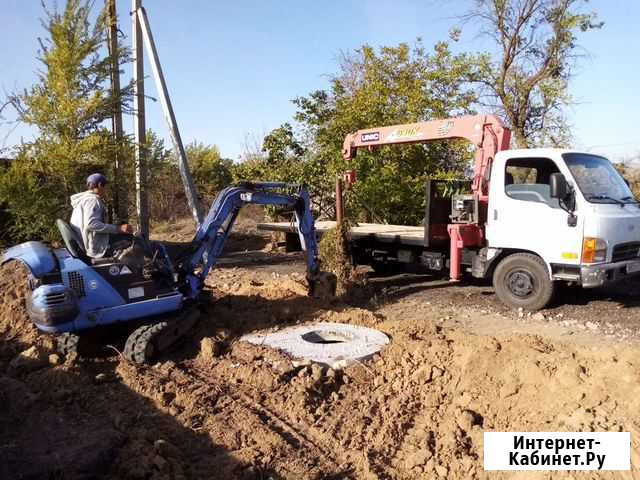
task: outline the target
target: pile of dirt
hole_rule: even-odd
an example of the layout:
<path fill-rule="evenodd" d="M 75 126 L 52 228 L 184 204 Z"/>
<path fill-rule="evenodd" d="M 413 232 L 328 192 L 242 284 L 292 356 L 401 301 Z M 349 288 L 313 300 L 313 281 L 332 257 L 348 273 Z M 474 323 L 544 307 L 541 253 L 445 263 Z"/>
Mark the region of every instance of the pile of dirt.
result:
<path fill-rule="evenodd" d="M 284 478 L 472 478 L 482 476 L 482 432 L 486 430 L 637 431 L 637 400 L 640 389 L 636 381 L 640 372 L 636 349 L 611 343 L 595 347 L 568 344 L 533 334 L 474 335 L 465 330 L 441 327 L 443 311 L 435 306 L 405 304 L 402 311 L 384 308 L 374 311 L 338 303 L 320 305 L 302 296 L 301 275 L 272 275 L 235 268 L 219 272 L 209 283 L 221 298 L 206 312 L 209 320 L 199 331 L 199 354 L 193 359 L 163 364 L 167 376 L 182 379 L 162 383 L 174 385 L 172 402 L 163 408 L 178 413 L 184 424 L 203 424 L 221 446 L 262 472 L 276 472 Z M 310 321 L 326 321 L 352 323 L 378 328 L 393 337 L 392 344 L 371 362 L 335 372 L 315 365 L 299 366 L 277 352 L 235 341 L 241 333 L 256 328 L 273 328 Z M 145 387 L 137 390 L 141 395 L 158 396 L 156 372 L 145 368 L 135 370 Z M 197 403 L 183 385 L 192 385 L 199 392 Z M 634 459 L 638 454 L 638 445 L 633 444 Z"/>
<path fill-rule="evenodd" d="M 18 348 L 23 345 L 38 345 L 48 348 L 52 347 L 51 342 L 39 335 L 37 330 L 25 314 L 25 297 L 28 290 L 27 282 L 28 270 L 18 262 L 11 262 L 0 268 L 0 358 L 9 359 L 18 353 Z"/>
<path fill-rule="evenodd" d="M 640 365 L 637 346 L 599 340 L 585 343 L 529 333 L 514 333 L 510 319 L 406 298 L 379 306 L 351 305 L 341 300 L 319 302 L 307 296 L 303 272 L 285 273 L 236 267 L 216 269 L 206 283 L 213 299 L 204 308 L 203 318 L 187 340 L 152 366 L 136 366 L 115 355 L 98 359 L 55 358 L 45 338 L 32 328 L 20 306 L 25 289 L 16 286 L 21 273 L 12 266 L 2 269 L 4 302 L 0 310 L 3 349 L 9 345 L 15 355 L 0 357 L 0 394 L 9 414 L 0 417 L 3 440 L 0 450 L 0 478 L 88 478 L 97 473 L 104 478 L 175 479 L 191 478 L 292 479 L 514 478 L 508 472 L 494 472 L 488 477 L 482 469 L 483 431 L 632 431 L 632 475 L 638 475 L 639 449 Z M 368 362 L 337 370 L 296 362 L 277 351 L 239 341 L 241 335 L 251 331 L 319 321 L 342 322 L 377 328 L 390 336 L 392 343 Z M 492 320 L 503 326 L 491 334 L 468 328 L 462 324 Z M 36 346 L 20 369 L 11 363 L 32 345 Z M 557 472 L 544 478 L 573 478 L 575 473 Z M 601 472 L 597 478 L 616 478 L 616 472 Z"/>
<path fill-rule="evenodd" d="M 27 271 L 18 264 L 11 263 L 0 268 L 0 290 L 2 297 L 0 308 L 0 402 L 3 406 L 3 413 L 0 417 L 0 478 L 25 479 L 57 478 L 72 479 L 104 478 L 123 479 L 174 479 L 201 478 L 190 470 L 191 456 L 201 455 L 207 458 L 224 458 L 227 454 L 214 446 L 209 438 L 183 426 L 172 417 L 159 411 L 151 400 L 135 393 L 117 373 L 118 356 L 79 360 L 74 354 L 66 358 L 55 351 L 53 337 L 39 333 L 27 317 L 24 306 Z"/>
<path fill-rule="evenodd" d="M 221 447 L 260 472 L 275 472 L 283 478 L 476 478 L 482 476 L 482 434 L 484 430 L 509 431 L 632 431 L 634 464 L 638 454 L 636 439 L 640 367 L 635 352 L 613 348 L 593 350 L 561 344 L 530 335 L 506 335 L 502 337 L 471 336 L 463 332 L 442 330 L 431 321 L 407 324 L 351 311 L 323 313 L 335 321 L 364 320 L 393 335 L 393 343 L 371 362 L 336 371 L 315 365 L 299 366 L 276 351 L 235 341 L 229 347 L 209 348 L 204 338 L 199 357 L 179 363 L 167 362 L 157 369 L 135 368 L 129 373 L 137 393 L 158 400 L 158 408 L 175 415 L 183 424 L 204 428 Z M 503 478 L 509 475 L 494 474 L 491 478 Z"/>

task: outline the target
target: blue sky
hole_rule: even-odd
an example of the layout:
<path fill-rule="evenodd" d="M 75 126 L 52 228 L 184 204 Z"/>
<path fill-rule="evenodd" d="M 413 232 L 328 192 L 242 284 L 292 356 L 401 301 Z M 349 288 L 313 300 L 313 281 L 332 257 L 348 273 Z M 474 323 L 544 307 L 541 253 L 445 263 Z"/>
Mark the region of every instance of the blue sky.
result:
<path fill-rule="evenodd" d="M 293 117 L 294 109 L 291 99 L 328 85 L 328 75 L 336 71 L 338 54 L 366 43 L 376 46 L 410 42 L 420 35 L 427 46 L 447 37 L 448 30 L 457 22 L 453 17 L 467 11 L 469 1 L 401 0 L 387 2 L 372 0 L 350 1 L 291 1 L 287 0 L 222 2 L 201 0 L 157 1 L 145 0 L 147 9 L 184 143 L 195 139 L 219 146 L 223 156 L 237 158 L 243 150 L 246 139 L 256 139 Z M 602 30 L 585 34 L 580 40 L 588 55 L 581 61 L 571 86 L 571 93 L 579 103 L 568 112 L 572 124 L 576 147 L 609 155 L 613 160 L 640 152 L 640 124 L 635 117 L 640 110 L 640 27 L 640 0 L 592 0 L 585 8 L 598 12 L 605 25 Z M 37 37 L 44 33 L 39 20 L 42 14 L 39 0 L 3 0 L 3 27 L 0 32 L 0 88 L 5 91 L 28 86 L 34 82 L 39 65 L 35 58 L 38 48 Z M 159 102 L 147 100 L 148 126 L 168 138 Z M 478 51 L 490 46 L 469 29 L 455 46 L 456 50 Z M 118 0 L 121 28 L 128 38 L 131 28 L 129 14 L 131 0 Z M 4 141 L 9 145 L 34 136 L 27 127 L 19 126 Z M 155 96 L 153 81 L 149 76 L 146 86 L 148 95 Z M 8 131 L 7 126 L 0 126 L 0 146 Z M 132 131 L 133 120 L 129 116 L 125 120 L 125 130 Z M 131 77 L 127 69 L 123 82 Z"/>

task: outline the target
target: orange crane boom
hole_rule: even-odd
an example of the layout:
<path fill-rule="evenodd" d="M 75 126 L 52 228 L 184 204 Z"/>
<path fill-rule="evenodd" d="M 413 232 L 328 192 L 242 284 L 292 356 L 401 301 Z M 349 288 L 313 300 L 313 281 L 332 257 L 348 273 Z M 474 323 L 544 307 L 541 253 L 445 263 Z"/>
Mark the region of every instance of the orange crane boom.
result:
<path fill-rule="evenodd" d="M 473 198 L 478 204 L 477 213 L 472 220 L 453 219 L 447 228 L 451 240 L 450 253 L 450 280 L 458 281 L 461 275 L 461 253 L 463 248 L 469 246 L 481 246 L 485 240 L 484 230 L 488 200 L 488 181 L 491 169 L 491 165 L 496 153 L 509 148 L 511 132 L 498 117 L 491 115 L 470 115 L 447 119 L 363 129 L 345 136 L 342 152 L 343 157 L 348 161 L 355 157 L 359 148 L 370 148 L 386 145 L 426 143 L 432 141 L 451 139 L 466 139 L 476 147 L 472 185 Z"/>
<path fill-rule="evenodd" d="M 486 198 L 483 179 L 488 176 L 487 172 L 496 153 L 509 148 L 511 132 L 498 117 L 491 115 L 470 115 L 454 118 L 388 126 L 359 130 L 346 136 L 343 145 L 342 154 L 347 161 L 355 157 L 359 148 L 369 148 L 386 145 L 426 143 L 432 141 L 451 139 L 465 139 L 476 146 L 473 186 L 473 191 Z"/>

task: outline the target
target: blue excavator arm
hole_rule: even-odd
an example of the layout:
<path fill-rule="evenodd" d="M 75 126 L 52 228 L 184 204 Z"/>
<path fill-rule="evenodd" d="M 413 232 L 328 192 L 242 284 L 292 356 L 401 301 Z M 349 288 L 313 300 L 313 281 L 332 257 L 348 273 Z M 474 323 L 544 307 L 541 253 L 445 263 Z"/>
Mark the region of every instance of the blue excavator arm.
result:
<path fill-rule="evenodd" d="M 194 252 L 183 265 L 187 286 L 186 297 L 196 298 L 204 287 L 204 282 L 210 270 L 215 266 L 240 210 L 244 206 L 250 204 L 266 205 L 293 208 L 302 247 L 305 252 L 307 268 L 307 278 L 313 291 L 316 282 L 321 281 L 320 264 L 313 216 L 311 210 L 309 193 L 306 187 L 293 184 L 277 182 L 262 182 L 258 183 L 244 183 L 226 188 L 218 194 L 202 224 L 198 227 L 194 241 Z M 324 278 L 322 281 L 331 284 L 334 280 Z"/>

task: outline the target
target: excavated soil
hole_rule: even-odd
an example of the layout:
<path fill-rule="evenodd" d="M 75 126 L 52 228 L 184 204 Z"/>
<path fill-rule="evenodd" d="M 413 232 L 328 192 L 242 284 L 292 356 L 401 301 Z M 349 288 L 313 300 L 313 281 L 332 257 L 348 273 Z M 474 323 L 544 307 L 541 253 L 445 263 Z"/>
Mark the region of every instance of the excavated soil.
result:
<path fill-rule="evenodd" d="M 303 268 L 297 259 L 279 255 L 258 254 L 225 259 L 209 279 L 210 302 L 203 307 L 202 320 L 184 342 L 152 366 L 136 366 L 122 359 L 113 349 L 105 356 L 93 358 L 62 358 L 53 353 L 51 338 L 37 333 L 24 314 L 24 271 L 10 264 L 0 270 L 0 404 L 5 409 L 0 418 L 0 478 L 239 479 L 588 478 L 639 478 L 640 365 L 638 344 L 630 337 L 609 336 L 601 328 L 575 328 L 589 312 L 561 315 L 553 309 L 535 317 L 482 303 L 484 287 L 468 290 L 416 290 L 399 294 L 404 282 L 372 280 L 370 287 L 351 297 L 321 302 L 306 296 Z M 631 431 L 633 472 L 484 472 L 482 468 L 483 430 L 507 431 Z M 246 332 L 314 321 L 346 322 L 376 328 L 391 336 L 391 344 L 368 362 L 337 371 L 299 363 L 267 348 L 250 345 L 237 340 Z M 630 309 L 628 324 L 640 317 Z M 451 301 L 459 295 L 468 301 Z"/>

